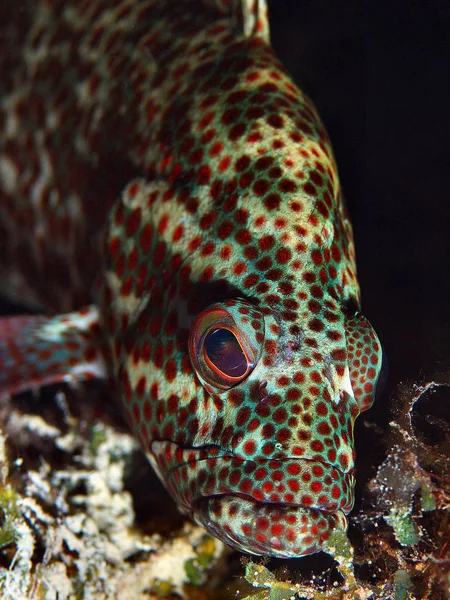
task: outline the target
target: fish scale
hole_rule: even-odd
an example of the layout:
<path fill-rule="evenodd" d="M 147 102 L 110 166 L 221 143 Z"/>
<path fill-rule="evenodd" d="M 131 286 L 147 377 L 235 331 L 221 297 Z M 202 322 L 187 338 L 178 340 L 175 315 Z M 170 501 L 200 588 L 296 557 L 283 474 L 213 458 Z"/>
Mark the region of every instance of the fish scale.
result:
<path fill-rule="evenodd" d="M 0 107 L 0 230 L 7 250 L 0 265 L 2 293 L 56 313 L 72 312 L 67 320 L 59 316 L 37 316 L 31 339 L 28 318 L 11 351 L 11 327 L 0 323 L 0 389 L 7 393 L 60 378 L 65 365 L 67 376 L 82 379 L 108 375 L 141 446 L 179 507 L 216 536 L 242 552 L 295 558 L 321 550 L 333 529 L 343 529 L 354 498 L 354 456 L 353 427 L 356 417 L 373 403 L 382 360 L 379 339 L 361 312 L 353 239 L 329 138 L 313 104 L 296 86 L 270 47 L 266 4 L 261 0 L 238 1 L 188 0 L 172 3 L 158 0 L 103 2 L 41 2 L 30 17 L 32 24 L 23 40 L 14 28 L 14 76 L 8 75 Z M 39 335 L 52 322 L 70 327 L 56 339 Z M 90 302 L 99 306 L 99 318 L 86 329 L 86 314 L 97 315 L 95 306 L 78 310 Z M 45 346 L 37 352 L 24 352 L 35 339 Z"/>

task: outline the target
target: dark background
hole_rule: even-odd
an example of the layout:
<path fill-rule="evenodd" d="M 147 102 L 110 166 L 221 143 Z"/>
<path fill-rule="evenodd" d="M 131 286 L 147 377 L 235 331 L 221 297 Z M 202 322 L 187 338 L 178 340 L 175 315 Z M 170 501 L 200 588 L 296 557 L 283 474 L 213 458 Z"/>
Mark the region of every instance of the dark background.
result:
<path fill-rule="evenodd" d="M 373 324 L 385 348 L 389 361 L 388 395 L 399 381 L 417 380 L 448 366 L 450 354 L 449 282 L 450 232 L 450 1 L 418 0 L 383 2 L 352 0 L 272 0 L 269 4 L 272 29 L 272 42 L 278 54 L 299 85 L 312 97 L 329 131 L 354 227 L 359 277 L 362 293 L 363 311 Z"/>

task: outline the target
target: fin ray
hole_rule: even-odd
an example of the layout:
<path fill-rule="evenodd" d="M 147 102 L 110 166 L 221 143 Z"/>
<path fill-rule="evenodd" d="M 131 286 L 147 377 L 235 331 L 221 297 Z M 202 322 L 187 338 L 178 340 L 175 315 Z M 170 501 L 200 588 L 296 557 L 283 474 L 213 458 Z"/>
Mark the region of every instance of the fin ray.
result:
<path fill-rule="evenodd" d="M 0 319 L 0 395 L 13 395 L 29 389 L 39 388 L 57 382 L 80 381 L 90 379 L 102 379 L 106 377 L 106 368 L 100 342 L 100 331 L 97 306 L 89 306 L 78 311 L 56 316 L 41 315 L 4 317 Z"/>
<path fill-rule="evenodd" d="M 270 34 L 267 3 L 267 0 L 203 0 L 203 5 L 210 5 L 221 13 L 230 16 L 234 28 L 239 36 L 250 37 L 260 37 L 268 44 L 270 44 Z"/>

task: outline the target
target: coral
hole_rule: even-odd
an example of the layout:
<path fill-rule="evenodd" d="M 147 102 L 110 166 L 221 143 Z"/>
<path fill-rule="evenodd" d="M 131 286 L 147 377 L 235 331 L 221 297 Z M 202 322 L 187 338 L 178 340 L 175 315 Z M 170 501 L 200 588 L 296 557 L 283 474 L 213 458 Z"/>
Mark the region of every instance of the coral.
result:
<path fill-rule="evenodd" d="M 4 413 L 3 433 L 0 437 L 0 454 L 2 487 L 0 491 L 0 506 L 2 513 L 0 540 L 2 555 L 0 570 L 0 595 L 5 600 L 107 599 L 130 600 L 167 596 L 169 592 L 185 598 L 184 586 L 202 587 L 210 568 L 215 566 L 222 553 L 222 544 L 206 535 L 201 528 L 188 523 L 169 540 L 157 534 L 147 535 L 135 525 L 135 515 L 131 493 L 125 489 L 126 474 L 137 445 L 132 436 L 109 423 L 99 421 L 92 425 L 72 415 L 65 397 L 59 394 L 57 404 L 64 407 L 64 421 L 60 428 L 46 421 L 43 417 L 23 412 L 12 403 Z M 34 447 L 39 449 L 39 456 L 30 456 Z"/>

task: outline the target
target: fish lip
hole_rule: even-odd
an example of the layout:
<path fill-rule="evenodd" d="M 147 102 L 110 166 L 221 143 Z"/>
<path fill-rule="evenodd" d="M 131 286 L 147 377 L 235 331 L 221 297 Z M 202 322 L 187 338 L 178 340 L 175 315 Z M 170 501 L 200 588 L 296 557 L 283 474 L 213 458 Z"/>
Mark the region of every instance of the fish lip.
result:
<path fill-rule="evenodd" d="M 191 517 L 199 524 L 204 527 L 214 536 L 239 551 L 249 554 L 272 556 L 278 558 L 296 558 L 322 551 L 331 533 L 338 530 L 346 531 L 347 520 L 343 511 L 339 509 L 334 512 L 329 512 L 315 508 L 296 505 L 265 504 L 246 497 L 237 498 L 232 495 L 200 497 L 191 507 Z"/>

